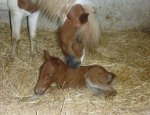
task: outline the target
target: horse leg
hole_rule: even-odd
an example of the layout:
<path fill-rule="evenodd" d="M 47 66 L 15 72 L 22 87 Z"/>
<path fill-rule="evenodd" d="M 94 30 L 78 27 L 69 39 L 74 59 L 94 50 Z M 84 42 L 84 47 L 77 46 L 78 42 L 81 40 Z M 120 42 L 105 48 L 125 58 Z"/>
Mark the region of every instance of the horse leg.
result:
<path fill-rule="evenodd" d="M 22 18 L 23 17 L 22 13 L 15 11 L 10 11 L 11 21 L 12 35 L 12 46 L 11 57 L 13 60 L 16 55 L 18 51 L 18 46 L 20 39 L 20 30 Z"/>
<path fill-rule="evenodd" d="M 100 89 L 97 85 L 96 85 L 92 83 L 90 79 L 86 78 L 85 77 L 85 82 L 88 89 L 93 92 L 93 93 L 98 94 L 101 92 L 103 91 L 101 90 Z"/>
<path fill-rule="evenodd" d="M 94 83 L 89 79 L 91 78 L 85 78 L 86 85 L 88 88 L 88 89 L 97 94 L 104 93 L 106 93 L 104 94 L 108 97 L 110 96 L 114 96 L 118 93 L 116 91 L 111 85 L 99 83 L 97 82 L 98 83 Z"/>
<path fill-rule="evenodd" d="M 30 40 L 31 52 L 31 56 L 34 57 L 37 53 L 37 46 L 35 38 L 36 36 L 36 29 L 37 25 L 36 27 L 37 23 L 39 14 L 39 11 L 38 11 L 34 13 L 30 15 L 29 14 L 28 20 L 29 34 Z"/>

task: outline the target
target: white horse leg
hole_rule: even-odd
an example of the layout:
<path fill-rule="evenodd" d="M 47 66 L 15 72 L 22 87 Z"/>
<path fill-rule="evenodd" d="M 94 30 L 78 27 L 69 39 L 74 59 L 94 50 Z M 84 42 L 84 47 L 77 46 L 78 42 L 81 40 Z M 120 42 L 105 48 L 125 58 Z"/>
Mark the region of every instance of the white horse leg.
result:
<path fill-rule="evenodd" d="M 20 30 L 22 18 L 23 17 L 22 13 L 15 11 L 10 11 L 11 19 L 12 34 L 12 45 L 11 58 L 14 58 L 16 55 L 18 49 L 18 45 L 20 40 Z"/>
<path fill-rule="evenodd" d="M 30 38 L 31 50 L 31 54 L 33 58 L 37 53 L 37 46 L 35 38 L 36 36 L 36 27 L 38 19 L 39 13 L 39 11 L 38 11 L 34 13 L 30 15 L 29 15 L 28 19 L 29 33 Z"/>
<path fill-rule="evenodd" d="M 85 56 L 85 49 L 84 47 L 83 52 L 81 59 L 81 63 L 82 63 Z"/>

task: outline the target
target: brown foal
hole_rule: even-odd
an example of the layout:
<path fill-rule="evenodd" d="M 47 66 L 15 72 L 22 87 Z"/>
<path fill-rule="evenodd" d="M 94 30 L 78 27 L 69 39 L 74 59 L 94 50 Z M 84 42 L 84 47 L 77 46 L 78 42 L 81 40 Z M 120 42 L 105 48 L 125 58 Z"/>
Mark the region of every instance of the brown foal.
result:
<path fill-rule="evenodd" d="M 80 88 L 86 86 L 92 91 L 97 94 L 101 92 L 105 92 L 110 95 L 115 95 L 116 93 L 116 91 L 112 86 L 115 80 L 115 76 L 116 77 L 113 73 L 109 72 L 104 68 L 100 66 L 96 65 L 84 66 L 79 67 L 75 69 L 71 68 L 67 65 L 60 59 L 56 57 L 50 56 L 51 55 L 47 52 L 49 51 L 44 51 L 44 58 L 45 60 L 40 69 L 40 73 L 38 81 L 35 87 L 35 92 L 38 96 L 39 95 L 43 94 L 50 85 L 55 82 L 57 85 L 63 89 L 64 88 L 69 88 L 67 87 L 76 88 Z"/>

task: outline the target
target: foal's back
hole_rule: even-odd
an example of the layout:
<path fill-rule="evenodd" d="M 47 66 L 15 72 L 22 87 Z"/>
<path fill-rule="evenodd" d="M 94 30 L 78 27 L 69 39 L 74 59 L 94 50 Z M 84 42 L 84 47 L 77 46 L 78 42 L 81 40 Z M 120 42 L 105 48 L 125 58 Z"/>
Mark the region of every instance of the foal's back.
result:
<path fill-rule="evenodd" d="M 77 87 L 82 87 L 88 84 L 85 82 L 88 80 L 92 83 L 96 85 L 100 85 L 104 84 L 104 85 L 108 83 L 109 79 L 109 77 L 108 79 L 110 73 L 104 68 L 100 66 L 96 65 L 88 66 L 82 66 L 78 68 L 74 69 L 69 67 L 64 64 L 62 64 L 60 68 L 57 69 L 57 72 L 55 76 L 57 78 L 56 81 L 61 87 L 63 84 L 63 88 L 70 87 L 74 88 Z"/>
<path fill-rule="evenodd" d="M 82 66 L 78 68 L 74 69 L 69 67 L 65 65 L 63 66 L 62 66 L 59 68 L 58 69 L 56 75 L 55 73 L 55 77 L 58 79 L 56 79 L 56 83 L 60 86 L 64 88 L 70 87 L 73 88 L 79 87 L 80 88 L 84 86 L 85 86 L 85 80 L 84 76 L 88 69 L 88 67 L 84 67 Z"/>
<path fill-rule="evenodd" d="M 71 88 L 80 87 L 87 86 L 89 89 L 95 93 L 106 92 L 110 95 L 114 95 L 116 94 L 116 90 L 113 88 L 113 84 L 115 80 L 116 76 L 112 73 L 107 71 L 106 69 L 101 66 L 95 65 L 91 65 L 93 66 L 82 66 L 76 69 L 72 69 L 68 67 L 68 68 L 64 77 L 65 78 L 64 81 L 66 87 L 73 87 Z"/>

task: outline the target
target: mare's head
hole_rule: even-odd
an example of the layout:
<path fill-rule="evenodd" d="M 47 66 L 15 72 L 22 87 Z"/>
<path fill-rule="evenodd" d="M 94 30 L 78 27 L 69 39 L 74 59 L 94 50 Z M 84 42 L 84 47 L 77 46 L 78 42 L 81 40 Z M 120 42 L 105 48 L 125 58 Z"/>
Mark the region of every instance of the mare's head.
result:
<path fill-rule="evenodd" d="M 47 52 L 49 51 L 44 51 L 44 60 L 45 60 L 41 67 L 40 68 L 40 73 L 39 78 L 36 85 L 34 89 L 35 93 L 35 94 L 39 95 L 43 94 L 50 85 L 54 82 L 55 82 L 55 80 L 54 75 L 59 64 L 64 63 L 58 58 L 50 56 L 51 55 Z"/>
<path fill-rule="evenodd" d="M 80 66 L 81 63 L 84 57 L 84 53 L 85 43 L 86 40 L 84 35 L 85 31 L 85 26 L 88 22 L 88 16 L 89 14 L 85 12 L 82 6 L 78 4 L 76 4 L 76 5 L 72 7 L 68 14 L 66 19 L 64 23 L 58 30 L 58 40 L 59 38 L 61 48 L 66 60 L 66 64 L 70 66 L 71 67 L 75 68 L 79 66 Z"/>

